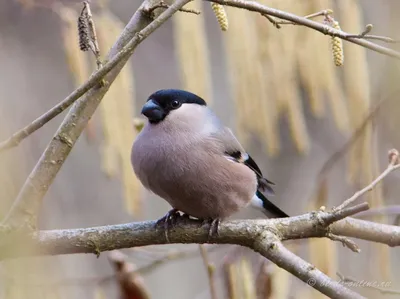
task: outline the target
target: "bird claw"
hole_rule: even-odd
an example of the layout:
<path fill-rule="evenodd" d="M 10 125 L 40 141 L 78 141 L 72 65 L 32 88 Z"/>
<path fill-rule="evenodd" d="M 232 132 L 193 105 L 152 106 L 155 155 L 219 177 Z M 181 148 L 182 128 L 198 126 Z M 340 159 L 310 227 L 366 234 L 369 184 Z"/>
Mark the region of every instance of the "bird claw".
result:
<path fill-rule="evenodd" d="M 207 242 L 209 242 L 213 237 L 217 237 L 219 235 L 218 228 L 219 230 L 220 219 L 216 218 L 218 219 L 207 219 L 203 220 L 202 225 L 207 224 L 209 225 L 208 237 Z"/>
<path fill-rule="evenodd" d="M 164 232 L 167 244 L 168 243 L 170 243 L 169 237 L 168 233 L 170 228 L 175 225 L 178 218 L 181 217 L 181 216 L 178 209 L 171 209 L 171 210 L 167 212 L 165 216 L 159 219 L 156 224 L 158 225 L 162 225 L 164 229 Z"/>

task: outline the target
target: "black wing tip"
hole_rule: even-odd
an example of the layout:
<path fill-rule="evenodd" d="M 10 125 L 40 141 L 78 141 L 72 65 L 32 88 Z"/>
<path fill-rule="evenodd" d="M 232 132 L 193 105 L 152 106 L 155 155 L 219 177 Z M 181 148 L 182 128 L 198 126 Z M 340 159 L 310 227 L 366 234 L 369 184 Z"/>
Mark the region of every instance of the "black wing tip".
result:
<path fill-rule="evenodd" d="M 290 217 L 289 215 L 284 212 L 272 203 L 259 191 L 257 191 L 256 194 L 258 198 L 262 201 L 263 205 L 263 207 L 268 214 L 269 215 L 270 215 L 274 218 L 285 218 Z"/>

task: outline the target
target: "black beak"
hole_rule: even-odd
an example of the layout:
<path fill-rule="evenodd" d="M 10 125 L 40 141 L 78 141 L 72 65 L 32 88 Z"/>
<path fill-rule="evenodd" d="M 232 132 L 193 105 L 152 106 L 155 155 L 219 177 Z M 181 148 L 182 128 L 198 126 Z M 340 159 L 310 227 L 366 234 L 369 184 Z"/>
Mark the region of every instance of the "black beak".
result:
<path fill-rule="evenodd" d="M 156 123 L 164 119 L 165 115 L 165 113 L 162 107 L 160 106 L 152 100 L 150 100 L 146 102 L 146 103 L 143 107 L 141 113 L 147 117 L 149 119 L 150 123 Z"/>

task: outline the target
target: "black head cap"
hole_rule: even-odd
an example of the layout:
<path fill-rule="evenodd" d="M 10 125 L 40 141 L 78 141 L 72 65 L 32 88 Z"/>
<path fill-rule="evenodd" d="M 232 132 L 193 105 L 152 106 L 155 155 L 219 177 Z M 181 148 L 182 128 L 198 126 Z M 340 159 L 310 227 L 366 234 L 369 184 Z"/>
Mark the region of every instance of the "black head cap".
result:
<path fill-rule="evenodd" d="M 183 104 L 197 104 L 202 106 L 206 106 L 206 102 L 198 96 L 192 93 L 183 90 L 173 89 L 163 89 L 165 90 L 160 90 L 150 95 L 146 103 L 143 107 L 142 112 L 149 120 L 150 123 L 157 123 L 161 121 L 168 115 L 170 111 L 177 109 Z"/>

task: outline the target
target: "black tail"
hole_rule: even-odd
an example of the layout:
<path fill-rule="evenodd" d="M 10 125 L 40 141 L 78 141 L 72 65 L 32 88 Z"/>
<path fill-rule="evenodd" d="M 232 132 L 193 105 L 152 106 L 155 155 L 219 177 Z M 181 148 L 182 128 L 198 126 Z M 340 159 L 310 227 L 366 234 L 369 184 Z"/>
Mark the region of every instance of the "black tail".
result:
<path fill-rule="evenodd" d="M 256 194 L 257 199 L 260 200 L 260 204 L 254 204 L 259 207 L 262 206 L 263 208 L 262 212 L 269 218 L 282 218 L 289 217 L 289 215 L 288 215 L 272 203 L 259 191 L 257 191 Z"/>

